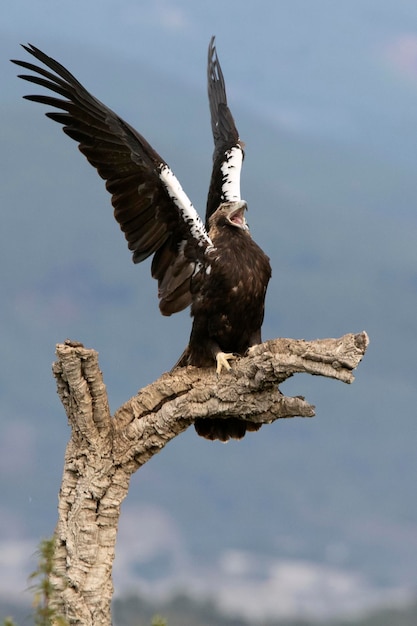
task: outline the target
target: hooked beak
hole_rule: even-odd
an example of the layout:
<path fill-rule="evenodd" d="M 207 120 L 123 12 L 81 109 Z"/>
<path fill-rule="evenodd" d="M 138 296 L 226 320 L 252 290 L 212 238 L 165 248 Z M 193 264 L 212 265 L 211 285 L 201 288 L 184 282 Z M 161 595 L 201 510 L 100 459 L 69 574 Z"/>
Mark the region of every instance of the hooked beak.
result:
<path fill-rule="evenodd" d="M 244 215 L 247 208 L 247 203 L 244 201 L 234 202 L 230 208 L 230 212 L 228 214 L 227 218 L 230 223 L 235 226 L 243 229 L 248 231 L 248 226 L 246 222 L 245 215 Z"/>

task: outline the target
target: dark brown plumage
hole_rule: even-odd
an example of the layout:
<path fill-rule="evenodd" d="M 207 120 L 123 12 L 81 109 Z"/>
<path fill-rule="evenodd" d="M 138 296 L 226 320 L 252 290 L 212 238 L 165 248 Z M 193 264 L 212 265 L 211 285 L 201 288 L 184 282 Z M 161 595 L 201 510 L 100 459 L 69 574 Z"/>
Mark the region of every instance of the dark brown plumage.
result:
<path fill-rule="evenodd" d="M 12 61 L 31 73 L 19 77 L 46 88 L 60 96 L 42 95 L 28 95 L 27 99 L 55 107 L 58 111 L 46 113 L 48 117 L 62 124 L 64 132 L 77 142 L 81 151 L 106 182 L 106 188 L 111 194 L 115 217 L 125 235 L 136 264 L 153 254 L 152 274 L 158 281 L 158 293 L 162 315 L 170 315 L 191 305 L 193 324 L 189 344 L 176 366 L 210 367 L 217 362 L 217 371 L 230 368 L 228 361 L 238 355 L 244 355 L 249 347 L 261 341 L 261 329 L 264 313 L 264 299 L 271 272 L 268 258 L 251 238 L 244 216 L 247 204 L 240 198 L 240 171 L 243 158 L 243 146 L 227 103 L 224 80 L 212 38 L 209 48 L 208 65 L 208 89 L 214 145 L 213 168 L 207 202 L 205 226 L 167 164 L 140 134 L 93 96 L 60 64 L 33 46 L 23 46 L 27 52 L 43 63 L 48 69 L 23 61 Z M 257 430 L 259 426 L 241 419 L 197 419 L 195 426 L 198 434 L 209 439 L 242 438 L 247 430 Z"/>

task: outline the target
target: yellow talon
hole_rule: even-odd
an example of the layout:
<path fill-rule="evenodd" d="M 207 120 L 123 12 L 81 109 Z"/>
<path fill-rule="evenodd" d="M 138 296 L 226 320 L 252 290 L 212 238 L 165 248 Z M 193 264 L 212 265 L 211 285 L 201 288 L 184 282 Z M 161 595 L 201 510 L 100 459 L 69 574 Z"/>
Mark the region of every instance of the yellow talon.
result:
<path fill-rule="evenodd" d="M 222 368 L 226 368 L 225 369 L 230 371 L 231 367 L 228 361 L 233 360 L 237 358 L 233 353 L 229 353 L 219 352 L 216 356 L 216 361 L 217 365 L 216 370 L 217 375 L 221 375 Z"/>

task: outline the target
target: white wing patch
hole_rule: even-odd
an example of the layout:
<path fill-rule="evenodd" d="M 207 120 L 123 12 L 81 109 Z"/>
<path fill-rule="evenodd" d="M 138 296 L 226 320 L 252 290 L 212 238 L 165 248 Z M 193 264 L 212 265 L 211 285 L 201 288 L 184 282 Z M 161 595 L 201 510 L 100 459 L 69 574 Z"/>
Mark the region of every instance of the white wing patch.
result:
<path fill-rule="evenodd" d="M 183 219 L 188 226 L 193 237 L 198 241 L 198 245 L 212 248 L 213 244 L 200 217 L 172 171 L 165 163 L 159 167 L 159 176 L 166 189 L 169 196 L 173 201 L 177 207 Z"/>
<path fill-rule="evenodd" d="M 241 200 L 240 187 L 240 175 L 243 159 L 243 153 L 242 148 L 237 144 L 225 153 L 225 161 L 221 164 L 222 180 L 222 198 L 226 201 L 237 201 Z"/>

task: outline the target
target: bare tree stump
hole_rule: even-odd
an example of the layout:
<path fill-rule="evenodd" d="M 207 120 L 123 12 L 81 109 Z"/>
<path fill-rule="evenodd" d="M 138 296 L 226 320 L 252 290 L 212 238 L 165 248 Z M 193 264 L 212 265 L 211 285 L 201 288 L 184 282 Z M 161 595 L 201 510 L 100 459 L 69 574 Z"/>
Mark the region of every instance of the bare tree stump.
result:
<path fill-rule="evenodd" d="M 280 418 L 314 416 L 314 408 L 301 397 L 284 397 L 277 385 L 298 372 L 330 377 L 350 384 L 354 379 L 352 372 L 360 363 L 368 344 L 368 335 L 364 332 L 332 339 L 310 341 L 287 339 L 275 339 L 253 347 L 248 356 L 235 362 L 231 371 L 217 376 L 214 369 L 182 368 L 163 375 L 121 406 L 112 418 L 109 409 L 106 390 L 98 362 L 98 353 L 75 342 L 68 341 L 57 346 L 57 359 L 53 367 L 59 395 L 67 414 L 71 428 L 71 437 L 66 450 L 64 470 L 59 499 L 59 517 L 55 535 L 55 567 L 51 582 L 55 590 L 53 601 L 54 608 L 72 624 L 87 626 L 107 626 L 111 625 L 112 569 L 121 503 L 127 494 L 131 475 L 172 439 L 198 419 L 237 417 L 266 425 Z"/>

